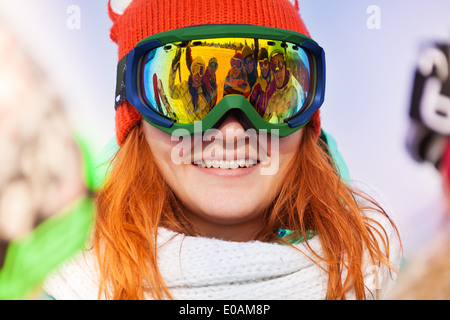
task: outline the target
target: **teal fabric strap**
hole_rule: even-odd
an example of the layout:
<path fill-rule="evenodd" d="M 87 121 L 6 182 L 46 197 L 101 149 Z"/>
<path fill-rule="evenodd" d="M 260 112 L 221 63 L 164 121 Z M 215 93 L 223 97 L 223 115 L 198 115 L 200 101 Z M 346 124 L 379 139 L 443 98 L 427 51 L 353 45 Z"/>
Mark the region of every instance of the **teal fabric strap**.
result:
<path fill-rule="evenodd" d="M 279 229 L 278 232 L 277 237 L 291 244 L 296 244 L 304 242 L 311 239 L 315 236 L 317 235 L 317 233 L 313 231 L 309 230 L 305 232 L 305 236 L 300 232 L 294 232 L 290 230 L 283 229 Z"/>
<path fill-rule="evenodd" d="M 336 140 L 329 134 L 322 129 L 321 138 L 322 139 L 327 143 L 329 150 L 330 154 L 332 157 L 335 163 L 336 168 L 340 174 L 343 180 L 348 184 L 350 184 L 350 173 L 348 168 L 344 160 L 344 159 L 338 149 Z"/>

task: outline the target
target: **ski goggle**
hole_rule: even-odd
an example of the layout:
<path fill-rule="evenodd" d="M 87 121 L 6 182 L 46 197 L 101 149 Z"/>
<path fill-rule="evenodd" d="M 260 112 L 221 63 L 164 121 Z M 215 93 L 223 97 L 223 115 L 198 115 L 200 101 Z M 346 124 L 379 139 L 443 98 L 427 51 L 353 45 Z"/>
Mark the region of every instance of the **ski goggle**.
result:
<path fill-rule="evenodd" d="M 269 63 L 268 59 L 264 59 L 259 61 L 259 65 L 261 69 L 267 69 L 269 65 Z"/>
<path fill-rule="evenodd" d="M 239 70 L 242 69 L 243 65 L 243 61 L 240 59 L 239 59 L 232 57 L 230 63 L 231 67 L 235 68 Z"/>
<path fill-rule="evenodd" d="M 137 109 L 147 122 L 167 133 L 179 136 L 196 133 L 199 127 L 194 125 L 200 120 L 202 132 L 219 126 L 227 113 L 233 110 L 246 129 L 253 128 L 277 134 L 282 137 L 291 134 L 307 124 L 314 112 L 320 108 L 324 100 L 325 86 L 325 55 L 323 50 L 317 43 L 307 36 L 288 30 L 248 25 L 209 25 L 184 28 L 156 34 L 144 39 L 119 62 L 116 95 L 116 108 L 126 100 Z M 260 85 L 257 76 L 262 79 L 262 68 L 256 65 L 257 78 L 254 74 L 248 75 L 243 67 L 242 51 L 246 46 L 250 47 L 254 55 L 254 60 L 258 62 L 258 54 L 261 49 L 267 50 L 268 58 L 265 66 L 270 66 L 269 73 L 264 68 L 264 86 Z M 217 65 L 213 77 L 205 67 L 213 60 Z"/>
<path fill-rule="evenodd" d="M 197 74 L 201 76 L 203 76 L 205 72 L 205 67 L 206 66 L 197 64 L 192 66 L 191 71 L 192 75 L 197 75 Z"/>

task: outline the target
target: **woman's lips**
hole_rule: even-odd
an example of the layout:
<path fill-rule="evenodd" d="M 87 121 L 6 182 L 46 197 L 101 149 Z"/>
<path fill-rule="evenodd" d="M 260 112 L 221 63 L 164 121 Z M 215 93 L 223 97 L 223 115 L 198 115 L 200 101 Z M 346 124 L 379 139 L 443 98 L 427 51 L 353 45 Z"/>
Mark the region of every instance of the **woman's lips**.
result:
<path fill-rule="evenodd" d="M 194 164 L 203 168 L 210 168 L 231 169 L 246 168 L 250 168 L 257 164 L 259 162 L 256 160 L 251 159 L 247 159 L 241 158 L 243 159 L 235 160 L 221 160 L 207 159 L 195 162 Z"/>
<path fill-rule="evenodd" d="M 236 178 L 245 176 L 250 174 L 259 167 L 260 163 L 256 160 L 243 159 L 239 160 L 206 160 L 198 161 L 192 165 L 197 169 L 206 174 L 223 177 L 231 177 Z"/>

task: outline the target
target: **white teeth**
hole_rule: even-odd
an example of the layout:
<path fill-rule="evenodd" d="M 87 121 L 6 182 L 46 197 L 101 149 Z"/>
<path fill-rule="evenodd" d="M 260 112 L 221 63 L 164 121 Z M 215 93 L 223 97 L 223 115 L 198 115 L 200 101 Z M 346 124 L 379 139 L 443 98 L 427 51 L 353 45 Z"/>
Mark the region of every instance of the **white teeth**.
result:
<path fill-rule="evenodd" d="M 257 160 L 241 159 L 239 160 L 205 160 L 194 163 L 196 165 L 205 168 L 213 168 L 228 169 L 232 169 L 245 168 L 243 167 L 249 168 L 257 164 Z"/>

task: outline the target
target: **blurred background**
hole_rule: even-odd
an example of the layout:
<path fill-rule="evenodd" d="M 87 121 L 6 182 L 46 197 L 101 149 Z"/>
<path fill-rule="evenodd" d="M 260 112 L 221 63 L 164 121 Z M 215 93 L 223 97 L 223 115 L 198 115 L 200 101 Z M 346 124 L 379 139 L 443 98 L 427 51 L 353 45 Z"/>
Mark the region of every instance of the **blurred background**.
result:
<path fill-rule="evenodd" d="M 351 178 L 375 188 L 402 232 L 406 257 L 417 251 L 427 240 L 439 225 L 444 211 L 442 180 L 437 170 L 429 164 L 415 162 L 407 152 L 405 145 L 409 122 L 409 111 L 414 74 L 421 48 L 431 42 L 450 42 L 450 0 L 373 0 L 300 0 L 300 11 L 312 37 L 325 49 L 327 60 L 327 90 L 322 112 L 323 128 L 333 136 L 350 170 Z M 43 71 L 62 101 L 72 126 L 90 137 L 90 144 L 99 152 L 114 136 L 114 100 L 117 58 L 117 47 L 109 38 L 111 24 L 107 10 L 107 0 L 0 0 L 0 22 L 8 27 L 30 57 Z M 1 88 L 7 84 L 0 81 L 0 94 L 9 94 Z"/>
<path fill-rule="evenodd" d="M 409 124 L 409 112 L 415 72 L 420 54 L 425 46 L 438 42 L 450 43 L 450 1 L 444 0 L 421 1 L 417 0 L 383 0 L 371 1 L 349 0 L 340 1 L 322 0 L 302 0 L 300 4 L 300 11 L 313 38 L 325 48 L 327 60 L 327 87 L 325 103 L 322 108 L 323 127 L 334 136 L 350 170 L 352 178 L 372 186 L 390 206 L 403 234 L 404 248 L 407 255 L 417 250 L 432 235 L 442 218 L 445 208 L 441 175 L 432 165 L 415 162 L 405 148 Z"/>

